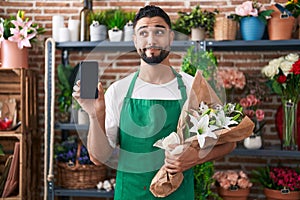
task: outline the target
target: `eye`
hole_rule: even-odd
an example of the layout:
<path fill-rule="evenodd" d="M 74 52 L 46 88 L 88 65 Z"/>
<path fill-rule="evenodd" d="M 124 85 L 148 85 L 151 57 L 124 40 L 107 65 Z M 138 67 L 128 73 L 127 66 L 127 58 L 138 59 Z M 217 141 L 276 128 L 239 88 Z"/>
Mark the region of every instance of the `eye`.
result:
<path fill-rule="evenodd" d="M 155 33 L 157 36 L 161 36 L 165 35 L 165 30 L 161 29 L 159 29 L 155 31 Z"/>
<path fill-rule="evenodd" d="M 139 36 L 143 37 L 147 37 L 149 35 L 147 31 L 143 30 L 139 32 Z"/>

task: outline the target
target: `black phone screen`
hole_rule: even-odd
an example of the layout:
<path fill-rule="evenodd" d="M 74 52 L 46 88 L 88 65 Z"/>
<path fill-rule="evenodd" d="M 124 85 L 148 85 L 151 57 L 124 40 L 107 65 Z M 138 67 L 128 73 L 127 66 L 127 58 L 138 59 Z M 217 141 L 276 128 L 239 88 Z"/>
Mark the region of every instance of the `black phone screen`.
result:
<path fill-rule="evenodd" d="M 80 64 L 80 98 L 85 99 L 94 99 L 98 97 L 98 91 L 97 87 L 98 81 L 98 62 L 96 61 L 82 61 Z"/>

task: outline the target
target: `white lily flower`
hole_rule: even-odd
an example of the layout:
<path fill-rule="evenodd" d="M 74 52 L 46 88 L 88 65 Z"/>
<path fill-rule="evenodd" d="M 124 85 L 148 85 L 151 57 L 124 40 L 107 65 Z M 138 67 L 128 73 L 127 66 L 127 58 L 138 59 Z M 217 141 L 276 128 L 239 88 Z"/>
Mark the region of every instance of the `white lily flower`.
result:
<path fill-rule="evenodd" d="M 217 135 L 209 129 L 211 131 L 207 132 L 206 132 L 202 134 L 197 134 L 197 137 L 200 148 L 204 148 L 203 147 L 205 143 L 206 137 L 210 137 L 216 139 L 217 139 Z"/>
<path fill-rule="evenodd" d="M 217 113 L 216 122 L 216 126 L 219 128 L 225 128 L 229 130 L 232 130 L 229 127 L 229 126 L 234 124 L 238 124 L 239 123 L 233 120 L 232 119 L 231 121 L 232 117 L 229 117 L 225 116 L 225 112 L 223 110 Z"/>
<path fill-rule="evenodd" d="M 190 130 L 190 132 L 192 132 L 197 133 L 197 137 L 200 148 L 204 148 L 202 147 L 204 146 L 206 137 L 211 137 L 217 139 L 217 138 L 216 134 L 212 132 L 209 126 L 209 117 L 206 113 L 206 115 L 202 116 L 199 121 L 195 117 L 190 115 L 191 119 L 192 124 L 193 122 L 193 126 Z"/>
<path fill-rule="evenodd" d="M 206 113 L 206 115 L 202 116 L 199 120 L 195 117 L 192 115 L 190 115 L 190 120 L 193 125 L 193 126 L 190 130 L 190 132 L 193 132 L 198 134 L 200 131 L 200 134 L 207 132 L 209 129 L 210 131 L 209 126 L 209 117 Z"/>

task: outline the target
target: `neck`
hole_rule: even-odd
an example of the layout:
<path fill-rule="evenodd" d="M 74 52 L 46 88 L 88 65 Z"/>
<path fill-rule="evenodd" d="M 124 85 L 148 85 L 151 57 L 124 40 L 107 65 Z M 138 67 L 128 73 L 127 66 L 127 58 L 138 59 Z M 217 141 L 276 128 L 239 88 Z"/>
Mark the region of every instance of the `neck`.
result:
<path fill-rule="evenodd" d="M 163 84 L 169 82 L 175 78 L 175 76 L 173 72 L 170 67 L 170 63 L 167 61 L 168 62 L 163 62 L 159 64 L 155 65 L 150 65 L 146 63 L 143 61 L 141 61 L 140 71 L 139 76 L 139 78 L 146 82 L 153 84 Z M 166 63 L 168 64 L 163 64 Z"/>

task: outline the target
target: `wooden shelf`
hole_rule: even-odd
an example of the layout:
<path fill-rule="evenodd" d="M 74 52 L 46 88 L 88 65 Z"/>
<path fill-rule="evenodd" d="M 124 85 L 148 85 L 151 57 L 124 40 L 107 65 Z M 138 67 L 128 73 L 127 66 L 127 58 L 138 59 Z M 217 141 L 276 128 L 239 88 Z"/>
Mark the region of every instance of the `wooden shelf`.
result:
<path fill-rule="evenodd" d="M 33 200 L 37 198 L 33 195 L 39 193 L 38 188 L 39 186 L 38 179 L 40 179 L 39 174 L 38 164 L 40 160 L 40 155 L 36 149 L 39 149 L 40 144 L 32 141 L 32 137 L 38 137 L 37 125 L 38 121 L 37 114 L 37 74 L 35 70 L 19 68 L 0 68 L 0 96 L 2 100 L 14 99 L 16 103 L 16 121 L 20 121 L 21 123 L 16 130 L 4 131 L 0 131 L 0 139 L 4 152 L 8 155 L 12 155 L 14 152 L 14 146 L 16 142 L 20 143 L 19 161 L 18 166 L 19 172 L 19 179 L 17 188 L 18 194 L 17 196 L 10 196 L 6 198 L 0 198 L 0 199 L 15 200 L 28 199 Z M 34 155 L 31 154 L 34 150 L 36 151 Z M 3 166 L 5 163 L 1 163 Z"/>

